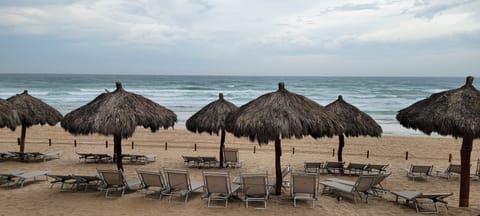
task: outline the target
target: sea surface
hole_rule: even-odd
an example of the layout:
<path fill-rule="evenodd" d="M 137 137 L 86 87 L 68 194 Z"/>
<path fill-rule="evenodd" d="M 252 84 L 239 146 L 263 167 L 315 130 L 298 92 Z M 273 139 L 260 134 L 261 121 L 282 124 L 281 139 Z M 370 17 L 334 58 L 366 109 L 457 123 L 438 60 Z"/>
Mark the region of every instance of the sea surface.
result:
<path fill-rule="evenodd" d="M 184 128 L 186 119 L 207 104 L 217 99 L 219 93 L 223 93 L 225 98 L 236 105 L 240 106 L 264 94 L 278 90 L 278 82 L 284 82 L 286 89 L 292 92 L 306 96 L 324 106 L 337 99 L 338 95 L 342 95 L 344 100 L 372 116 L 382 127 L 385 134 L 422 134 L 413 130 L 403 128 L 395 118 L 397 111 L 412 104 L 418 100 L 428 97 L 434 93 L 464 86 L 465 77 L 434 78 L 430 77 L 270 77 L 228 76 L 178 76 L 156 75 L 98 75 L 24 74 L 0 74 L 0 98 L 6 99 L 27 89 L 30 94 L 42 100 L 65 114 L 89 102 L 105 91 L 115 91 L 115 81 L 121 81 L 124 89 L 144 96 L 174 111 L 179 118 L 175 128 Z"/>

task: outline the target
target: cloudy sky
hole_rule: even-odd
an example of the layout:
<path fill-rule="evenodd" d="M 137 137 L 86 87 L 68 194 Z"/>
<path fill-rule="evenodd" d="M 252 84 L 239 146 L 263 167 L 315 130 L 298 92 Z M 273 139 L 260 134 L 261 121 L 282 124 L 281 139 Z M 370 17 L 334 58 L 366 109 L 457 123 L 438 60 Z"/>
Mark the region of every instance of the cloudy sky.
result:
<path fill-rule="evenodd" d="M 480 71 L 480 4 L 479 0 L 315 0 L 309 1 L 247 0 L 85 0 L 1 0 L 0 5 L 0 73 L 82 73 L 148 74 L 209 75 L 303 75 L 326 76 L 338 75 L 347 76 L 455 76 L 478 75 Z"/>

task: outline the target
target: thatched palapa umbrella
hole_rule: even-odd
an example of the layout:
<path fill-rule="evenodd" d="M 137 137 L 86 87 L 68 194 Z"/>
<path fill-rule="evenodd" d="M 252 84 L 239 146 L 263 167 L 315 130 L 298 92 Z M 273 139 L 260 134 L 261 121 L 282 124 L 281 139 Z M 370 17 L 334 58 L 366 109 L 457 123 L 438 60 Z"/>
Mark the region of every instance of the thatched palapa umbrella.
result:
<path fill-rule="evenodd" d="M 142 96 L 125 91 L 122 87 L 121 82 L 116 82 L 116 91 L 103 93 L 98 96 L 92 101 L 85 105 L 65 115 L 61 123 L 62 128 L 75 135 L 86 135 L 96 133 L 107 136 L 114 135 L 114 154 L 116 157 L 117 168 L 123 171 L 121 141 L 122 138 L 128 138 L 132 136 L 137 126 L 142 126 L 145 128 L 150 128 L 153 133 L 162 127 L 165 129 L 172 127 L 177 120 L 176 114 L 172 111 Z"/>
<path fill-rule="evenodd" d="M 22 127 L 21 131 L 20 148 L 20 152 L 24 152 L 25 144 L 26 128 L 39 124 L 42 125 L 48 124 L 52 126 L 57 124 L 62 118 L 61 113 L 54 108 L 39 99 L 29 95 L 26 89 L 22 94 L 18 94 L 7 99 L 11 103 L 18 114 Z"/>
<path fill-rule="evenodd" d="M 223 157 L 225 138 L 225 122 L 228 114 L 238 109 L 234 104 L 224 99 L 223 95 L 221 92 L 219 95 L 219 99 L 208 104 L 196 113 L 186 121 L 186 125 L 187 129 L 193 132 L 198 133 L 206 132 L 210 134 L 215 133 L 218 135 L 218 133 L 221 129 L 220 154 L 219 152 L 220 163 L 220 167 L 223 167 Z"/>
<path fill-rule="evenodd" d="M 249 137 L 250 141 L 257 140 L 260 145 L 266 144 L 270 141 L 275 141 L 276 194 L 280 194 L 282 178 L 281 171 L 281 138 L 291 138 L 289 137 L 301 138 L 307 135 L 317 138 L 324 136 L 331 137 L 339 132 L 339 126 L 335 121 L 335 116 L 326 112 L 322 106 L 304 96 L 289 92 L 285 88 L 283 83 L 279 83 L 279 89 L 275 92 L 265 94 L 250 102 L 240 107 L 237 111 L 230 114 L 227 118 L 227 130 L 238 137 L 245 136 Z"/>
<path fill-rule="evenodd" d="M 473 85 L 473 77 L 467 76 L 465 85 L 459 88 L 433 94 L 429 97 L 419 101 L 399 111 L 396 118 L 404 127 L 417 129 L 429 135 L 434 131 L 441 135 L 451 135 L 456 138 L 460 137 L 463 139 L 460 153 L 461 161 L 460 199 L 459 202 L 459 207 L 468 207 L 469 203 L 470 169 L 470 161 L 473 139 L 480 138 L 480 93 Z"/>
<path fill-rule="evenodd" d="M 0 99 L 0 128 L 8 127 L 9 128 L 13 131 L 15 130 L 17 126 L 21 124 L 17 112 L 14 108 L 12 104 L 6 100 L 2 99 Z"/>
<path fill-rule="evenodd" d="M 350 104 L 343 100 L 342 96 L 340 95 L 337 100 L 325 106 L 325 109 L 332 112 L 336 114 L 338 119 L 343 127 L 339 135 L 338 161 L 343 161 L 342 155 L 345 142 L 344 141 L 344 136 L 351 137 L 365 136 L 380 137 L 382 132 L 382 128 L 377 123 L 374 119 L 367 114 L 363 112 L 356 107 Z"/>

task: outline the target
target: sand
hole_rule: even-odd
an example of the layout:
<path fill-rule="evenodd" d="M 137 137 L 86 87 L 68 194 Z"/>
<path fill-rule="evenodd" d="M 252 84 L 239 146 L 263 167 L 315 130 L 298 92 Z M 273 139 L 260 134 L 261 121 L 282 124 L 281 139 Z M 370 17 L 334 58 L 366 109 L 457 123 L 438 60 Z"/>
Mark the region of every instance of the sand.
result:
<path fill-rule="evenodd" d="M 182 215 L 341 215 L 417 215 L 413 207 L 394 203 L 394 196 L 387 194 L 382 198 L 371 199 L 368 203 L 355 204 L 348 196 L 339 202 L 332 196 L 322 194 L 316 203 L 317 207 L 312 209 L 309 202 L 301 201 L 295 209 L 288 193 L 284 192 L 282 196 L 271 196 L 266 210 L 250 208 L 246 209 L 243 202 L 237 199 L 232 199 L 226 209 L 207 208 L 206 200 L 201 198 L 201 193 L 194 193 L 185 206 L 181 200 L 169 201 L 167 197 L 160 200 L 143 199 L 143 194 L 136 192 L 129 193 L 124 196 L 105 199 L 103 193 L 93 191 L 81 192 L 59 192 L 58 186 L 50 189 L 49 181 L 27 182 L 23 188 L 9 188 L 0 185 L 0 215 Z M 405 168 L 412 163 L 433 164 L 435 168 L 447 168 L 450 153 L 453 163 L 459 163 L 461 140 L 445 137 L 411 136 L 384 136 L 380 138 L 347 138 L 344 153 L 344 160 L 348 162 L 389 163 L 388 171 L 393 173 L 383 186 L 393 191 L 410 190 L 429 192 L 451 192 L 455 194 L 449 199 L 448 212 L 444 207 L 440 208 L 440 215 L 480 215 L 480 180 L 472 180 L 470 190 L 470 208 L 458 208 L 459 192 L 459 178 L 448 179 L 440 177 L 432 177 L 427 180 L 411 180 L 405 176 Z M 95 173 L 95 168 L 115 168 L 115 164 L 80 163 L 75 152 L 113 153 L 113 138 L 98 135 L 73 137 L 58 126 L 35 126 L 27 130 L 26 151 L 63 150 L 62 158 L 38 163 L 26 163 L 11 161 L 0 162 L 0 170 L 47 170 L 53 174 L 88 174 Z M 136 177 L 136 169 L 149 170 L 157 170 L 163 167 L 174 168 L 185 168 L 181 155 L 218 156 L 219 136 L 204 134 L 195 134 L 182 129 L 164 130 L 154 133 L 139 127 L 132 138 L 123 141 L 123 153 L 157 154 L 157 161 L 146 165 L 133 165 L 125 164 L 125 171 L 128 177 Z M 226 147 L 240 148 L 240 158 L 243 162 L 243 168 L 207 169 L 189 168 L 193 180 L 202 180 L 202 171 L 224 170 L 229 171 L 231 176 L 238 176 L 240 172 L 267 172 L 273 176 L 274 172 L 274 150 L 273 143 L 262 146 L 250 142 L 245 138 L 235 138 L 228 133 L 226 140 Z M 338 138 L 313 139 L 309 137 L 301 139 L 290 139 L 282 140 L 283 153 L 282 158 L 282 165 L 290 164 L 295 171 L 302 171 L 304 161 L 335 161 L 337 157 L 332 155 L 333 149 L 337 150 Z M 13 132 L 7 129 L 0 129 L 0 151 L 18 151 L 17 138 L 20 133 L 19 129 Z M 476 139 L 472 153 L 472 172 L 475 168 L 476 161 L 480 156 L 480 143 Z M 336 177 L 354 181 L 356 177 L 327 175 L 321 175 L 319 180 Z M 407 151 L 409 156 L 408 160 L 404 159 Z M 109 142 L 108 149 L 105 145 L 105 140 Z M 73 144 L 75 138 L 77 142 L 77 148 Z M 194 151 L 194 144 L 197 144 L 197 151 Z M 48 145 L 50 138 L 53 145 Z M 169 144 L 165 151 L 165 143 Z M 131 148 L 132 140 L 135 145 Z"/>

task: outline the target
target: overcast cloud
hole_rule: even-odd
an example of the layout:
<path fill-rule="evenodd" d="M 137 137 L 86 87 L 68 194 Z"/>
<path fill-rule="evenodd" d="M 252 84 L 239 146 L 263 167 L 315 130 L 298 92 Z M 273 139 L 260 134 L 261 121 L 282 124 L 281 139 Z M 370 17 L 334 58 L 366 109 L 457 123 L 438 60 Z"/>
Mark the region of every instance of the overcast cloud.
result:
<path fill-rule="evenodd" d="M 329 1 L 269 1 L 175 0 L 144 0 L 136 1 L 126 0 L 58 1 L 39 0 L 25 1 L 7 1 L 0 2 L 0 73 L 74 73 L 161 74 L 238 75 L 309 75 L 328 76 L 335 75 L 358 76 L 454 76 L 477 75 L 480 67 L 480 1 L 468 0 L 397 0 L 373 1 L 369 0 Z"/>

